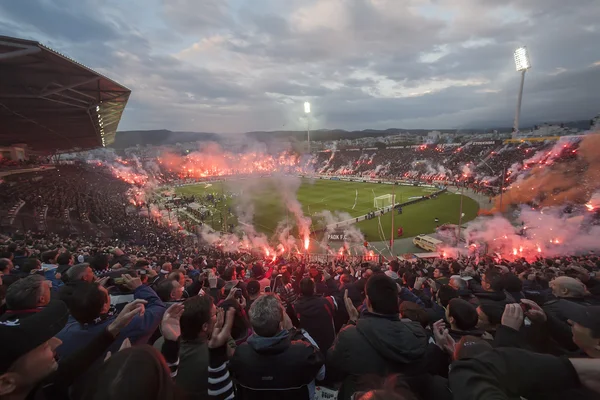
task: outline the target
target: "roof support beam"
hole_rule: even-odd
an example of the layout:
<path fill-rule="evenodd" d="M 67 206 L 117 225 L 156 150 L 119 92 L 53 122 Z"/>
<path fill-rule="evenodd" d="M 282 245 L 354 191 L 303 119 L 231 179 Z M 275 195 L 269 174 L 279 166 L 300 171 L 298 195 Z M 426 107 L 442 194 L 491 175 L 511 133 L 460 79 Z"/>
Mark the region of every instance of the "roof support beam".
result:
<path fill-rule="evenodd" d="M 49 98 L 41 97 L 42 99 L 53 102 L 66 105 L 77 108 L 84 109 L 84 110 L 88 108 L 85 106 L 79 105 L 57 100 Z"/>
<path fill-rule="evenodd" d="M 10 42 L 0 41 L 0 45 L 7 46 L 20 49 L 21 50 L 17 50 L 5 53 L 0 53 L 0 61 L 31 55 L 41 52 L 40 48 L 36 46 L 32 46 L 22 45 Z"/>
<path fill-rule="evenodd" d="M 100 79 L 101 78 L 97 76 L 90 79 L 83 81 L 76 82 L 68 85 L 62 85 L 58 83 L 54 82 L 51 84 L 60 86 L 58 88 L 47 91 L 40 94 L 41 97 L 44 97 L 59 93 L 63 91 L 72 89 L 77 87 L 83 85 L 93 82 L 94 82 Z"/>

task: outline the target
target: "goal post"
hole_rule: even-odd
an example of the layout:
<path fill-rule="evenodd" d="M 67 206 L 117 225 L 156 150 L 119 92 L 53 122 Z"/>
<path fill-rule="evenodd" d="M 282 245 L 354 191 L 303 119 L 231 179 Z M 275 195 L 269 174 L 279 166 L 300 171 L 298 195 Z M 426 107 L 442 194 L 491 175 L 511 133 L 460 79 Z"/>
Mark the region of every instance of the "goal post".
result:
<path fill-rule="evenodd" d="M 393 206 L 395 203 L 395 195 L 387 194 L 386 195 L 378 196 L 374 198 L 374 207 L 377 209 L 382 209 Z"/>

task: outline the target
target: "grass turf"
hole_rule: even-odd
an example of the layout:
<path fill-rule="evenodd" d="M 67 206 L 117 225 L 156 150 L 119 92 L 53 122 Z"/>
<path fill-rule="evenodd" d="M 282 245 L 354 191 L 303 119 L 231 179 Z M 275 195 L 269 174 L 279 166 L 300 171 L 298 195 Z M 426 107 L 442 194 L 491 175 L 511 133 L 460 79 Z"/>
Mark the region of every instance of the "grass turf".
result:
<path fill-rule="evenodd" d="M 317 229 L 324 223 L 314 215 L 324 210 L 346 212 L 352 217 L 361 216 L 375 209 L 373 202 L 374 196 L 392 194 L 393 189 L 391 185 L 354 182 L 304 179 L 297 193 L 297 198 L 302 206 L 304 214 L 313 218 L 313 229 Z M 229 181 L 225 183 L 215 182 L 209 186 L 201 184 L 176 188 L 177 195 L 194 195 L 199 196 L 211 193 L 239 193 L 245 190 L 244 197 L 251 196 L 254 207 L 254 225 L 258 231 L 269 234 L 274 232 L 279 222 L 288 219 L 293 222 L 293 217 L 288 213 L 277 190 L 275 181 L 266 178 L 257 186 L 249 187 L 242 182 Z M 445 194 L 435 199 L 426 201 L 405 207 L 402 215 L 395 215 L 395 226 L 401 225 L 404 230 L 404 237 L 433 232 L 435 228 L 434 218 L 438 217 L 441 223 L 457 223 L 460 199 L 459 195 Z M 206 221 L 216 229 L 221 229 L 221 213 L 229 214 L 226 223 L 237 225 L 237 218 L 228 212 L 230 206 L 234 210 L 233 204 L 238 201 L 235 197 L 212 209 L 214 215 Z M 418 197 L 432 193 L 433 189 L 413 186 L 395 186 L 396 201 L 400 203 Z M 357 225 L 370 241 L 381 241 L 378 225 L 379 221 L 375 219 L 360 222 Z M 476 202 L 465 196 L 463 204 L 464 222 L 475 218 L 479 207 Z M 381 225 L 388 241 L 391 231 L 391 212 L 381 217 Z"/>

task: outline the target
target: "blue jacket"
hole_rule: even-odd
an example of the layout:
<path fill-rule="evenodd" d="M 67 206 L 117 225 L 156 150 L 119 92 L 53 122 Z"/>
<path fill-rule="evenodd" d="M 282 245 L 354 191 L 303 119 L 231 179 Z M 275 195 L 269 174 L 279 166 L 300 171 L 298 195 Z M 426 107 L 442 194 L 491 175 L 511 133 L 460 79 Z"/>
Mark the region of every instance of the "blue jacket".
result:
<path fill-rule="evenodd" d="M 48 264 L 42 264 L 42 269 L 45 279 L 52 283 L 52 291 L 58 291 L 59 288 L 64 285 L 62 280 L 57 278 L 56 276 L 58 265 Z"/>
<path fill-rule="evenodd" d="M 151 288 L 143 285 L 134 290 L 134 295 L 135 299 L 143 299 L 147 301 L 144 315 L 134 317 L 130 324 L 122 330 L 114 342 L 106 351 L 117 352 L 125 338 L 130 338 L 132 345 L 148 343 L 147 342 L 158 326 L 166 309 L 165 305 Z M 83 325 L 77 322 L 71 315 L 66 325 L 56 336 L 63 342 L 57 349 L 57 353 L 61 359 L 68 356 L 90 343 L 89 342 L 95 337 L 107 328 L 117 316 L 115 315 L 96 324 L 92 323 Z"/>

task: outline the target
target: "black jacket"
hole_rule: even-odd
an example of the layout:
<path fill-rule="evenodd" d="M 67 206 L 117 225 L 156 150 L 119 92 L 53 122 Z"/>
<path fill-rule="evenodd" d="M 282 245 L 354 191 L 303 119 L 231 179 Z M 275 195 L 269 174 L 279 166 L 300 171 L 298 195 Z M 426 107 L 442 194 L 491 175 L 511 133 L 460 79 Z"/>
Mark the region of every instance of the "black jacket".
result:
<path fill-rule="evenodd" d="M 508 302 L 508 300 L 505 292 L 501 291 L 499 292 L 493 291 L 487 292 L 489 291 L 475 291 L 474 294 L 480 302 L 490 301 L 507 303 L 505 302 Z"/>
<path fill-rule="evenodd" d="M 292 331 L 282 331 L 274 337 L 262 337 L 255 335 L 251 336 L 248 341 L 237 347 L 234 354 L 229 363 L 229 369 L 237 388 L 236 399 L 247 400 L 257 399 L 270 400 L 282 399 L 289 400 L 309 400 L 309 386 L 313 383 L 324 363 L 324 359 L 321 352 L 304 338 L 300 332 Z"/>
<path fill-rule="evenodd" d="M 327 371 L 328 377 L 334 375 L 343 382 L 337 399 L 349 399 L 354 392 L 361 389 L 357 384 L 359 376 L 374 374 L 384 377 L 394 373 L 401 373 L 408 376 L 418 376 L 427 374 L 429 366 L 428 353 L 428 337 L 426 332 L 419 323 L 411 323 L 400 321 L 397 316 L 384 316 L 372 314 L 367 312 L 357 322 L 356 326 L 348 325 L 341 330 L 336 339 L 333 346 L 327 353 Z"/>
<path fill-rule="evenodd" d="M 568 320 L 572 318 L 573 314 L 578 312 L 588 305 L 588 304 L 582 302 L 572 301 L 570 299 L 562 298 L 558 298 L 546 302 L 543 306 L 543 310 L 548 314 L 550 314 L 559 320 L 566 324 Z"/>
<path fill-rule="evenodd" d="M 529 399 L 587 399 L 598 398 L 587 389 L 581 387 L 578 376 L 572 365 L 567 359 L 544 354 L 535 353 L 520 349 L 504 348 L 486 352 L 472 359 L 457 361 L 452 364 L 449 381 L 455 399 L 468 400 L 498 400 L 513 399 L 517 400 L 523 397 Z"/>
<path fill-rule="evenodd" d="M 314 295 L 312 296 L 303 296 L 299 298 L 293 306 L 296 315 L 300 323 L 300 327 L 306 330 L 315 341 L 324 355 L 332 345 L 335 338 L 335 331 L 334 322 L 335 308 L 333 303 L 326 298 Z"/>

